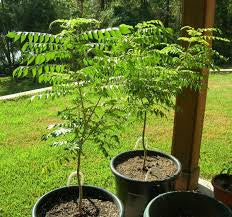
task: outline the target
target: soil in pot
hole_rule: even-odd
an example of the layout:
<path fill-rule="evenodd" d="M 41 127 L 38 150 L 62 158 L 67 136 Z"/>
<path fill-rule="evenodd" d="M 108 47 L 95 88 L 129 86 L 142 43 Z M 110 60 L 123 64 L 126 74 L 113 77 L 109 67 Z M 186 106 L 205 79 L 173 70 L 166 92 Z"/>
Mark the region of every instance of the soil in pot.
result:
<path fill-rule="evenodd" d="M 136 150 L 124 152 L 114 157 L 111 161 L 111 169 L 115 177 L 116 187 L 116 191 L 118 196 L 121 200 L 124 205 L 125 209 L 125 217 L 142 217 L 145 208 L 149 202 L 151 200 L 158 195 L 165 192 L 172 191 L 175 189 L 175 181 L 180 173 L 181 169 L 181 165 L 179 161 L 174 157 L 170 155 L 165 154 L 161 152 L 149 150 L 147 152 L 146 168 L 143 170 L 143 158 L 144 150 Z"/>
<path fill-rule="evenodd" d="M 216 198 L 232 208 L 232 175 L 225 174 L 221 174 L 216 176 L 212 179 L 212 184 L 214 187 L 214 194 L 215 198 Z"/>
<path fill-rule="evenodd" d="M 106 190 L 98 187 L 91 186 L 87 186 L 83 186 L 83 195 L 82 212 L 80 216 L 78 205 L 78 194 L 79 190 L 77 186 L 73 186 L 65 187 L 58 188 L 51 191 L 42 196 L 36 203 L 33 208 L 32 213 L 32 217 L 124 217 L 124 208 L 121 203 L 119 199 L 114 195 Z"/>
<path fill-rule="evenodd" d="M 232 176 L 226 175 L 222 176 L 224 175 L 220 176 L 223 178 L 218 178 L 214 180 L 215 184 L 219 186 L 224 189 L 224 190 L 232 193 Z"/>
<path fill-rule="evenodd" d="M 170 159 L 159 156 L 147 156 L 145 169 L 142 168 L 144 156 L 136 156 L 132 157 L 117 165 L 116 170 L 125 176 L 126 176 L 130 178 L 142 181 L 146 179 L 146 181 L 154 181 L 163 180 L 165 179 L 173 176 L 177 170 L 177 167 L 175 163 L 171 160 Z"/>
<path fill-rule="evenodd" d="M 46 213 L 45 217 L 110 217 L 118 217 L 119 215 L 118 210 L 115 204 L 109 201 L 105 201 L 97 199 L 83 199 L 82 206 L 82 212 L 81 216 L 78 210 L 78 204 L 77 202 L 73 200 L 68 202 L 60 200 L 58 204 L 53 204 L 52 209 L 47 212 Z"/>

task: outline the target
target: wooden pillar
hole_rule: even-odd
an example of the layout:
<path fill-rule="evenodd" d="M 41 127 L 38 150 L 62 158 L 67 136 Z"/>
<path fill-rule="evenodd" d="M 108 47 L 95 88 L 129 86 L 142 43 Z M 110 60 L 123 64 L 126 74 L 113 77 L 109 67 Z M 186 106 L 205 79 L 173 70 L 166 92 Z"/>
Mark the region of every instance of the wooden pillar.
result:
<path fill-rule="evenodd" d="M 172 150 L 172 154 L 180 160 L 182 164 L 182 174 L 178 180 L 176 186 L 178 190 L 193 190 L 197 188 L 198 179 L 200 169 L 198 165 L 200 154 L 200 150 L 202 133 L 204 117 L 206 98 L 207 94 L 208 76 L 208 70 L 202 70 L 202 72 L 205 76 L 203 88 L 199 92 L 194 91 L 190 89 L 185 89 L 183 93 L 177 97 L 176 102 L 178 108 L 175 113 L 174 124 L 173 139 Z M 184 26 L 188 25 L 196 28 L 201 27 L 203 28 L 212 27 L 214 22 L 215 4 L 215 0 L 182 0 L 183 5 L 182 8 L 182 25 Z"/>

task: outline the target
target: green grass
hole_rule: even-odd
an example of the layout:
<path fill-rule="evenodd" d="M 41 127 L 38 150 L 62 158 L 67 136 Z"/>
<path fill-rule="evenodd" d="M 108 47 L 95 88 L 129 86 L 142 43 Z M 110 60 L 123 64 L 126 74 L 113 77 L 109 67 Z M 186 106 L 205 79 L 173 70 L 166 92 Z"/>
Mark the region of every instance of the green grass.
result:
<path fill-rule="evenodd" d="M 0 96 L 17 93 L 20 92 L 27 91 L 40 88 L 45 87 L 45 85 L 36 83 L 31 79 L 17 79 L 17 80 L 11 77 L 0 77 Z"/>
<path fill-rule="evenodd" d="M 46 128 L 49 124 L 58 122 L 56 115 L 59 110 L 65 108 L 69 103 L 68 99 L 59 99 L 52 101 L 35 101 L 31 103 L 28 98 L 22 98 L 17 100 L 4 102 L 0 102 L 0 211 L 0 216 L 9 217 L 30 217 L 32 207 L 38 198 L 46 192 L 58 187 L 66 185 L 66 179 L 70 172 L 75 171 L 75 161 L 59 163 L 59 158 L 65 158 L 67 154 L 60 148 L 51 148 L 48 142 L 42 142 L 40 139 L 43 134 L 47 132 Z M 202 144 L 200 164 L 201 168 L 201 176 L 210 179 L 213 174 L 220 172 L 224 162 L 232 158 L 232 102 L 231 98 L 232 94 L 232 74 L 220 75 L 214 74 L 210 78 L 205 121 Z M 96 146 L 87 146 L 85 150 L 86 155 L 83 159 L 83 166 L 82 170 L 85 175 L 85 183 L 104 187 L 109 190 L 114 191 L 114 182 L 109 167 L 109 163 L 110 159 L 105 159 L 102 154 Z M 147 130 L 150 147 L 162 150 L 166 152 L 170 152 L 172 137 L 173 114 L 167 119 L 163 119 L 150 117 Z M 141 125 L 135 122 L 133 126 L 129 126 L 124 130 L 127 132 L 122 135 L 123 141 L 119 147 L 109 151 L 112 156 L 122 151 L 132 149 L 141 130 Z"/>

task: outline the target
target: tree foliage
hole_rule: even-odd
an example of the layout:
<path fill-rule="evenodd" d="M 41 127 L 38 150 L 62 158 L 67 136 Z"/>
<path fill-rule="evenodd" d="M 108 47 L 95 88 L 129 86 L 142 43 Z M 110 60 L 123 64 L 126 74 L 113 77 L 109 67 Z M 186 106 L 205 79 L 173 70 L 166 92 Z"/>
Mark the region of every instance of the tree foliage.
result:
<path fill-rule="evenodd" d="M 114 43 L 120 39 L 124 33 L 128 33 L 130 31 L 125 24 L 119 28 L 97 29 L 99 22 L 93 19 L 87 19 L 81 18 L 74 20 L 59 20 L 51 25 L 60 24 L 61 33 L 54 35 L 46 33 L 26 32 L 12 32 L 8 33 L 8 37 L 14 41 L 22 44 L 22 48 L 23 56 L 21 66 L 14 70 L 13 75 L 19 77 L 24 77 L 31 75 L 38 78 L 39 82 L 48 82 L 53 85 L 53 90 L 44 97 L 55 97 L 63 95 L 71 94 L 75 96 L 74 105 L 66 109 L 59 114 L 63 121 L 62 123 L 54 126 L 54 131 L 44 138 L 63 136 L 69 134 L 68 139 L 57 142 L 53 145 L 62 145 L 76 155 L 77 163 L 77 173 L 79 188 L 79 210 L 81 214 L 82 191 L 81 174 L 81 155 L 86 144 L 94 143 L 98 145 L 105 155 L 107 155 L 107 148 L 119 142 L 117 131 L 121 126 L 121 122 L 126 114 L 122 106 L 124 98 L 119 98 L 121 89 L 117 87 L 118 80 L 117 71 L 113 71 L 108 62 Z"/>
<path fill-rule="evenodd" d="M 53 97 L 70 94 L 75 94 L 75 105 L 59 114 L 65 122 L 54 127 L 60 128 L 50 134 L 50 136 L 60 136 L 71 134 L 71 139 L 56 144 L 65 145 L 68 149 L 77 154 L 77 167 L 78 181 L 80 188 L 80 162 L 83 145 L 93 142 L 98 144 L 102 151 L 107 154 L 105 146 L 109 146 L 113 143 L 120 141 L 114 129 L 122 127 L 120 120 L 124 120 L 126 112 L 133 112 L 144 119 L 143 138 L 144 156 L 144 166 L 146 158 L 146 149 L 144 142 L 147 114 L 152 113 L 156 115 L 164 116 L 166 111 L 174 107 L 173 99 L 185 88 L 189 87 L 195 89 L 201 88 L 201 76 L 199 72 L 202 68 L 216 69 L 213 59 L 214 55 L 223 58 L 220 54 L 209 47 L 208 41 L 213 40 L 228 41 L 220 37 L 209 34 L 213 32 L 219 33 L 218 29 L 195 29 L 191 27 L 185 27 L 181 29 L 187 33 L 185 37 L 179 37 L 179 41 L 186 43 L 186 47 L 173 43 L 173 30 L 165 27 L 161 21 L 155 20 L 139 23 L 135 26 L 122 24 L 118 27 L 99 29 L 100 24 L 97 20 L 80 18 L 72 20 L 58 20 L 52 23 L 51 26 L 59 26 L 62 31 L 55 35 L 46 33 L 28 32 L 11 32 L 7 35 L 15 42 L 21 43 L 23 55 L 21 66 L 14 70 L 13 75 L 20 77 L 31 75 L 38 78 L 40 82 L 50 82 L 53 86 L 53 91 L 44 97 Z"/>

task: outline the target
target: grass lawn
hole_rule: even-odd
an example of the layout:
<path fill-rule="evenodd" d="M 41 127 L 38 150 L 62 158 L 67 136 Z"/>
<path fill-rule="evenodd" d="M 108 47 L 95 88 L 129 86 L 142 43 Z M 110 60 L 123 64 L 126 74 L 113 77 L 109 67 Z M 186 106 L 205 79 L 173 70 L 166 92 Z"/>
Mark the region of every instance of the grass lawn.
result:
<path fill-rule="evenodd" d="M 56 115 L 58 110 L 65 108 L 69 101 L 63 98 L 52 101 L 35 101 L 31 103 L 26 97 L 21 99 L 12 101 L 0 102 L 0 191 L 0 216 L 7 217 L 27 217 L 31 216 L 31 208 L 38 198 L 46 192 L 58 187 L 66 185 L 66 179 L 70 172 L 75 170 L 75 161 L 64 161 L 60 164 L 59 158 L 65 158 L 67 153 L 63 152 L 62 148 L 51 148 L 48 142 L 41 142 L 40 137 L 47 132 L 46 127 L 50 124 L 58 121 Z M 215 74 L 210 77 L 209 87 L 201 153 L 200 165 L 201 167 L 201 176 L 210 179 L 213 174 L 220 172 L 223 166 L 223 163 L 232 158 L 232 74 Z M 109 190 L 114 191 L 114 182 L 109 167 L 109 163 L 110 159 L 105 159 L 102 154 L 94 144 L 85 150 L 86 155 L 83 159 L 83 166 L 82 170 L 85 175 L 85 183 L 95 185 L 101 186 Z M 166 152 L 170 152 L 172 136 L 173 115 L 171 113 L 169 119 L 163 119 L 152 117 L 149 120 L 149 124 L 147 129 L 150 148 L 160 149 Z M 128 126 L 123 135 L 123 143 L 117 148 L 109 151 L 112 156 L 122 151 L 132 149 L 137 137 L 140 136 L 141 124 L 135 123 L 131 126 Z"/>
<path fill-rule="evenodd" d="M 31 79 L 21 79 L 15 80 L 14 78 L 10 77 L 0 77 L 0 96 L 17 93 L 20 92 L 36 89 L 40 88 L 45 87 L 45 85 L 36 83 Z"/>

